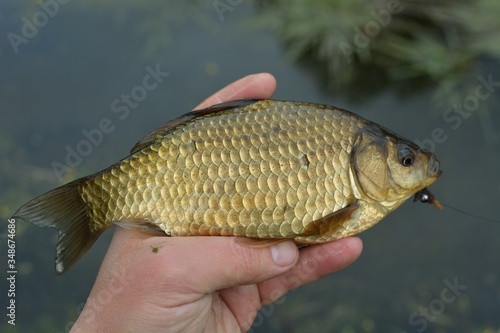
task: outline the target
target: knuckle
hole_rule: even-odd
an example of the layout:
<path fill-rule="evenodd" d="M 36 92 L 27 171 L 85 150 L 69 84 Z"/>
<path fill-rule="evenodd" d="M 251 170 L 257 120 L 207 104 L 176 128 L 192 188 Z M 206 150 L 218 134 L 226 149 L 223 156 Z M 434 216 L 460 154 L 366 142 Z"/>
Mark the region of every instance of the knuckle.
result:
<path fill-rule="evenodd" d="M 232 242 L 231 247 L 233 257 L 235 258 L 237 263 L 236 268 L 236 272 L 234 272 L 238 281 L 246 280 L 251 279 L 257 276 L 264 263 L 263 253 L 262 249 L 255 249 L 244 247 Z"/>

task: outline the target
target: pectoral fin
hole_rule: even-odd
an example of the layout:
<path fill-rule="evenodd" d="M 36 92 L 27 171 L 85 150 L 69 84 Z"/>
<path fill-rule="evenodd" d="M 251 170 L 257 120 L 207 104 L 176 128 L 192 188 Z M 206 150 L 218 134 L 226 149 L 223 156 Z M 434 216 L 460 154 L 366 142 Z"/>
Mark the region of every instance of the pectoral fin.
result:
<path fill-rule="evenodd" d="M 358 201 L 356 201 L 351 204 L 335 212 L 325 216 L 324 217 L 310 223 L 306 226 L 300 234 L 300 237 L 308 237 L 310 236 L 325 237 L 333 234 L 344 227 L 346 224 L 352 217 L 354 213 L 359 207 Z"/>

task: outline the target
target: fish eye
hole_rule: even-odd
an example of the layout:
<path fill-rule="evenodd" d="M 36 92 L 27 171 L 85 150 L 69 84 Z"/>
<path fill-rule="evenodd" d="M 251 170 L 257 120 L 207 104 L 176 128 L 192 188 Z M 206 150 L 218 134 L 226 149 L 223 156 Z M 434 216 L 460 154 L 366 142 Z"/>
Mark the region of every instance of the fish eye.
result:
<path fill-rule="evenodd" d="M 400 148 L 398 152 L 398 158 L 402 166 L 408 167 L 412 165 L 414 163 L 415 157 L 413 150 L 407 146 L 403 146 L 405 147 Z"/>

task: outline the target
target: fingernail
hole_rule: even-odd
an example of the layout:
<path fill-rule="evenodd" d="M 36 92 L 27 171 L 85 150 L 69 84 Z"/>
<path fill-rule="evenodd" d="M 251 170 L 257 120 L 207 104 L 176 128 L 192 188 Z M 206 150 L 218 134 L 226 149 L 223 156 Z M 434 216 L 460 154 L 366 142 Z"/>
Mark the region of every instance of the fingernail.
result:
<path fill-rule="evenodd" d="M 290 241 L 286 241 L 278 244 L 271 247 L 271 252 L 274 263 L 279 266 L 283 267 L 291 265 L 294 261 L 297 255 L 298 250 L 294 243 Z"/>

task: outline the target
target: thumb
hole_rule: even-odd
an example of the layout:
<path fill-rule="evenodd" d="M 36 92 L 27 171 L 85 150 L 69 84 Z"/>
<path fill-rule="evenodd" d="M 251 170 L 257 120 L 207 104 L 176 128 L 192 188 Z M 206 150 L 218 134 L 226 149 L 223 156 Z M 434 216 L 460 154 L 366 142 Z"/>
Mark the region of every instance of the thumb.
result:
<path fill-rule="evenodd" d="M 188 253 L 189 257 L 184 257 L 183 266 L 187 273 L 184 277 L 184 281 L 192 288 L 198 287 L 197 293 L 210 293 L 214 291 L 239 285 L 244 285 L 256 283 L 266 280 L 286 272 L 294 266 L 298 259 L 298 248 L 292 241 L 286 241 L 263 247 L 256 241 L 256 247 L 248 242 L 239 242 L 237 237 L 181 237 L 169 239 L 176 242 L 175 250 Z"/>
<path fill-rule="evenodd" d="M 135 267 L 140 272 L 141 276 L 156 281 L 173 281 L 178 289 L 198 293 L 211 293 L 218 290 L 238 285 L 257 283 L 279 275 L 291 269 L 298 262 L 299 252 L 296 245 L 291 241 L 282 241 L 266 247 L 263 242 L 233 237 L 212 236 L 208 237 L 153 237 L 139 233 L 122 230 L 118 228 L 105 260 L 112 270 L 125 264 Z M 160 249 L 156 252 L 152 254 L 152 249 Z"/>
<path fill-rule="evenodd" d="M 164 239 L 171 251 L 160 251 L 166 256 L 160 265 L 167 265 L 171 268 L 164 272 L 183 285 L 189 291 L 207 294 L 218 290 L 235 286 L 257 283 L 279 275 L 291 269 L 296 263 L 299 255 L 297 247 L 292 241 L 283 241 L 270 246 L 264 246 L 256 240 L 256 247 L 246 241 L 242 243 L 239 238 L 210 236 L 212 237 L 175 237 Z M 172 263 L 172 258 L 177 258 L 177 262 Z"/>

